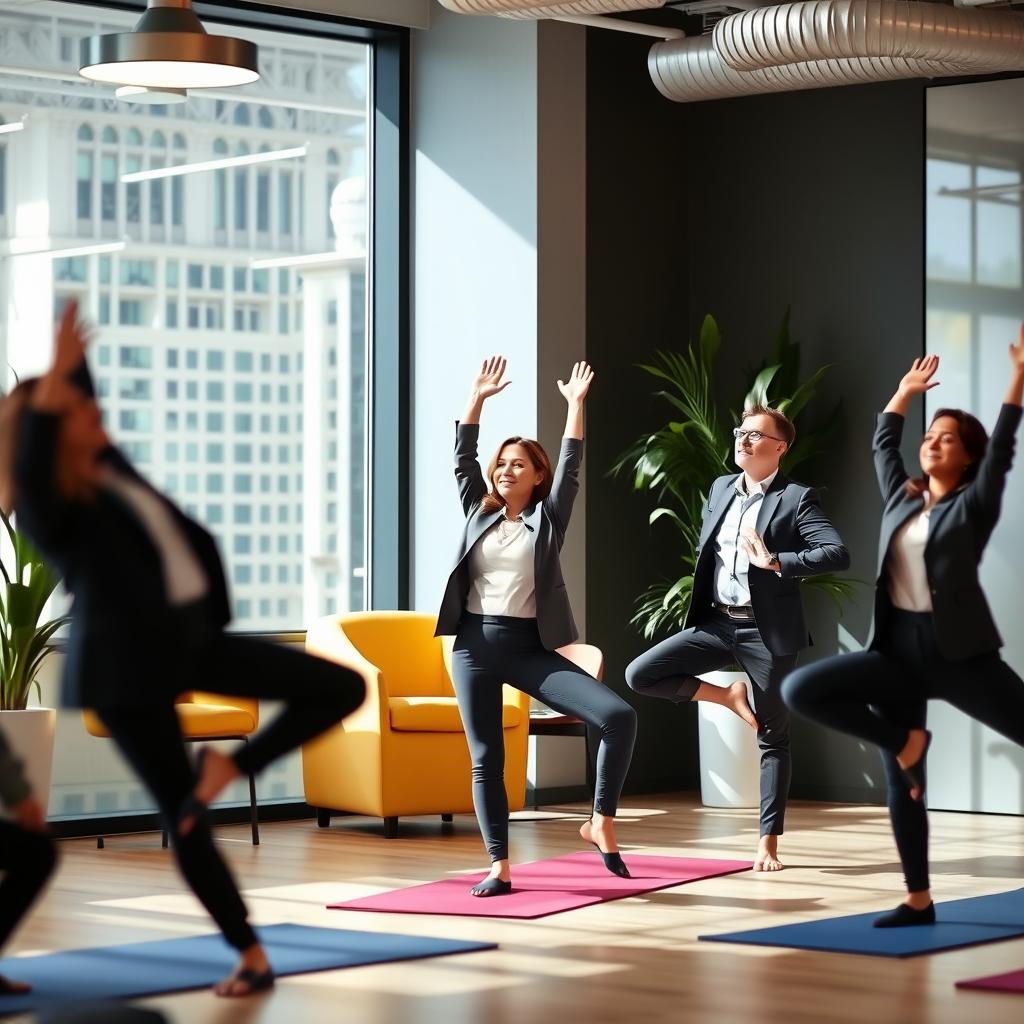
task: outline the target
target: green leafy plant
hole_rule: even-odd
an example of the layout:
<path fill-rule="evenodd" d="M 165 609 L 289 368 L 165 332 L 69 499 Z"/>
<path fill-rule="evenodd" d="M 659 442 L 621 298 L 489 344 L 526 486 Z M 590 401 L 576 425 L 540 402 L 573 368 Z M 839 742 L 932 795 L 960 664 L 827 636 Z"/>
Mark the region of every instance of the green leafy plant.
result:
<path fill-rule="evenodd" d="M 671 406 L 675 417 L 654 433 L 637 439 L 615 464 L 612 474 L 630 474 L 633 490 L 653 493 L 658 504 L 649 517 L 652 525 L 662 519 L 672 524 L 678 533 L 681 575 L 656 581 L 639 596 L 632 622 L 650 640 L 658 634 L 681 629 L 692 599 L 696 550 L 708 488 L 716 477 L 736 471 L 732 463 L 732 427 L 742 415 L 733 411 L 724 424 L 713 395 L 714 365 L 722 343 L 718 323 L 709 315 L 704 318 L 697 344 L 691 343 L 685 353 L 656 351 L 653 362 L 639 366 L 659 382 L 660 388 L 655 394 Z M 788 476 L 799 466 L 815 459 L 831 446 L 841 426 L 841 409 L 838 405 L 818 426 L 807 428 L 804 415 L 829 367 L 821 367 L 806 380 L 800 380 L 800 348 L 790 337 L 788 309 L 776 337 L 772 357 L 755 371 L 743 407 L 759 403 L 777 408 L 797 424 L 797 438 L 781 463 Z M 828 595 L 839 608 L 854 593 L 855 581 L 832 574 L 805 578 L 800 582 Z"/>
<path fill-rule="evenodd" d="M 13 555 L 13 568 L 0 559 L 0 572 L 3 578 L 3 592 L 0 604 L 0 710 L 25 710 L 32 687 L 39 693 L 38 674 L 46 658 L 54 649 L 52 639 L 57 630 L 69 620 L 63 616 L 41 623 L 45 607 L 59 581 L 58 577 L 42 559 L 25 537 L 15 529 L 7 515 L 0 511 L 0 515 Z"/>

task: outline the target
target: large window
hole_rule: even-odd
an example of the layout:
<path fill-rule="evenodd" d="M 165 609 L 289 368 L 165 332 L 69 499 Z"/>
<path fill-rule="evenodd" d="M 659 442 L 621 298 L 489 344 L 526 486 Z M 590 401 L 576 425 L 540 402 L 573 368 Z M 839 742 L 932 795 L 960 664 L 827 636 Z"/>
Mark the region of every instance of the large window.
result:
<path fill-rule="evenodd" d="M 940 356 L 939 387 L 927 394 L 926 409 L 929 416 L 942 407 L 971 410 L 991 431 L 1008 382 L 1007 344 L 1017 340 L 1024 306 L 1024 221 L 1021 214 L 1024 191 L 1024 148 L 1017 126 L 1024 97 L 1024 78 L 936 86 L 927 90 L 926 351 Z M 940 701 L 929 712 L 929 723 L 935 734 L 929 790 L 930 806 L 943 809 L 1024 814 L 1024 791 L 1021 787 L 1020 763 L 1000 735 Z M 1024 670 L 1024 637 L 1019 626 L 1024 605 L 1019 587 L 1024 563 L 1016 529 L 1024 499 L 1024 476 L 1015 465 L 1002 498 L 1002 518 L 989 541 L 981 567 L 981 579 L 1005 643 L 1001 654 L 1017 672 Z"/>
<path fill-rule="evenodd" d="M 40 370 L 53 315 L 73 296 L 98 328 L 90 358 L 108 429 L 145 475 L 209 527 L 219 542 L 234 599 L 234 629 L 269 633 L 299 631 L 318 615 L 366 608 L 368 601 L 369 362 L 367 229 L 373 45 L 362 41 L 268 29 L 266 19 L 243 30 L 260 48 L 261 81 L 248 88 L 190 96 L 184 105 L 158 107 L 127 104 L 75 74 L 79 39 L 92 33 L 127 31 L 138 15 L 73 3 L 44 2 L 1 11 L 0 111 L 24 116 L 24 130 L 0 135 L 0 222 L 19 255 L 0 258 L 0 358 L 11 380 Z M 112 804 L 112 795 L 98 791 L 51 805 L 52 813 L 89 813 Z M 271 784 L 264 797 L 294 796 L 295 783 Z M 238 33 L 205 17 L 207 30 Z M 232 163 L 210 170 L 204 163 L 226 159 Z"/>

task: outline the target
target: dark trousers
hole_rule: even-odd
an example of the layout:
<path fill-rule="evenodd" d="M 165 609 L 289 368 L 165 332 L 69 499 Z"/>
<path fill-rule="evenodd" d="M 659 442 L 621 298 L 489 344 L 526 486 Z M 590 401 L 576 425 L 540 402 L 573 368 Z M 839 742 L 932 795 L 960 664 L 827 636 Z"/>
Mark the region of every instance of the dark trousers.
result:
<path fill-rule="evenodd" d="M 259 772 L 271 762 L 334 725 L 358 707 L 366 694 L 363 681 L 353 670 L 274 644 L 241 637 L 220 636 L 207 646 L 195 665 L 189 688 L 285 702 L 283 711 L 233 758 L 243 774 Z M 178 835 L 177 823 L 183 804 L 197 782 L 186 755 L 178 720 L 172 701 L 154 705 L 95 708 L 118 747 L 155 799 L 168 830 L 182 875 L 231 945 L 241 950 L 258 941 L 247 920 L 247 911 L 231 873 L 215 847 L 207 821 L 200 819 L 184 838 Z"/>
<path fill-rule="evenodd" d="M 9 821 L 0 821 L 0 870 L 3 874 L 0 884 L 0 950 L 42 890 L 55 867 L 57 856 L 54 844 L 47 834 L 28 831 Z"/>
<path fill-rule="evenodd" d="M 932 614 L 892 610 L 872 650 L 832 657 L 798 669 L 785 680 L 782 695 L 791 708 L 812 719 L 879 746 L 887 778 L 887 799 L 895 838 L 909 891 L 918 892 L 930 888 L 928 865 L 928 822 L 924 802 L 913 800 L 895 757 L 907 742 L 909 729 L 925 727 L 927 699 L 943 699 L 1017 744 L 1024 745 L 1024 681 L 994 652 L 957 662 L 946 660 L 938 652 Z"/>
<path fill-rule="evenodd" d="M 597 755 L 594 812 L 611 817 L 615 814 L 631 758 L 636 730 L 636 713 L 628 703 L 565 658 L 542 647 L 535 619 L 463 614 L 453 653 L 453 681 L 472 759 L 474 807 L 491 862 L 508 858 L 508 803 L 504 783 L 504 740 L 502 724 L 502 685 L 508 683 L 560 713 L 578 717 L 602 734 Z"/>
<path fill-rule="evenodd" d="M 781 682 L 796 664 L 796 655 L 774 656 L 766 647 L 754 622 L 730 619 L 726 614 L 713 611 L 695 625 L 665 640 L 633 661 L 626 669 L 626 682 L 637 693 L 683 703 L 692 699 L 701 682 L 698 676 L 738 664 L 752 681 L 753 710 L 759 725 L 757 736 L 760 752 L 760 835 L 781 835 L 784 831 L 785 808 L 791 782 L 790 717 L 780 693 Z"/>

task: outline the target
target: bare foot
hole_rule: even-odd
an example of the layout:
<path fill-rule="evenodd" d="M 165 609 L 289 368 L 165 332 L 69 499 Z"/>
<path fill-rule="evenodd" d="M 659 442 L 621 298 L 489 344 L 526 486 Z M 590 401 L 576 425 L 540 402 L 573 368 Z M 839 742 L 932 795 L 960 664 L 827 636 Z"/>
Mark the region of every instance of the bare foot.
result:
<path fill-rule="evenodd" d="M 194 801 L 204 807 L 209 805 L 220 793 L 225 788 L 241 774 L 234 760 L 210 747 L 205 747 L 202 752 L 200 775 L 192 795 Z M 200 812 L 197 808 L 195 813 L 189 814 L 182 818 L 178 828 L 179 835 L 183 837 L 189 834 L 198 819 Z"/>
<path fill-rule="evenodd" d="M 580 827 L 580 836 L 585 842 L 595 845 L 599 851 L 606 853 L 619 852 L 614 827 L 614 818 L 596 814 Z"/>
<path fill-rule="evenodd" d="M 727 707 L 756 731 L 760 727 L 748 702 L 746 684 L 739 680 L 727 687 L 723 687 L 705 682 L 701 682 L 694 694 L 693 699 L 697 701 L 705 701 L 715 703 Z"/>
<path fill-rule="evenodd" d="M 214 991 L 218 996 L 231 998 L 246 996 L 272 987 L 274 983 L 274 976 L 262 946 L 255 944 L 242 952 L 239 961 L 231 975 L 221 981 L 214 987 Z"/>
<path fill-rule="evenodd" d="M 23 994 L 32 991 L 32 987 L 30 984 L 14 980 L 0 974 L 0 996 L 6 995 Z"/>
<path fill-rule="evenodd" d="M 729 698 L 727 704 L 735 713 L 756 731 L 758 730 L 758 723 L 748 702 L 746 684 L 741 681 L 735 681 L 728 689 Z"/>
<path fill-rule="evenodd" d="M 778 858 L 778 837 L 774 835 L 761 836 L 753 871 L 758 872 L 775 872 L 783 869 L 783 864 Z"/>

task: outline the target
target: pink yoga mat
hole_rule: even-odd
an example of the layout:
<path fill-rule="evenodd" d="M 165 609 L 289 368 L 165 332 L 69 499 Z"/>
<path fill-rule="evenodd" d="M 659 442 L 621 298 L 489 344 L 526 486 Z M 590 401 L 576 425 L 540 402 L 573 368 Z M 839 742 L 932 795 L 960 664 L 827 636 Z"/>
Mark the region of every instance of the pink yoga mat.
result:
<path fill-rule="evenodd" d="M 956 982 L 956 988 L 1007 992 L 1024 995 L 1024 969 L 1006 973 Z"/>
<path fill-rule="evenodd" d="M 749 861 L 702 859 L 625 854 L 623 858 L 633 877 L 624 879 L 607 872 L 598 853 L 580 852 L 561 857 L 513 866 L 513 892 L 504 896 L 482 898 L 471 896 L 468 889 L 487 876 L 485 872 L 464 875 L 329 905 L 328 909 L 531 919 L 603 902 L 663 889 L 698 880 L 749 870 L 754 865 Z"/>

